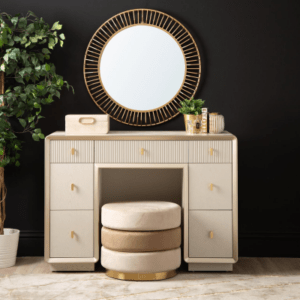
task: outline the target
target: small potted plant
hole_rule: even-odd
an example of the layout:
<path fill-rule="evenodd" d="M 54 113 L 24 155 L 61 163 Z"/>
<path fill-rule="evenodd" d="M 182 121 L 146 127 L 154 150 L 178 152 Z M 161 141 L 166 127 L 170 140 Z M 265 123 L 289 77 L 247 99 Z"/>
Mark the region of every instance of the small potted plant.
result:
<path fill-rule="evenodd" d="M 180 103 L 182 107 L 177 110 L 184 115 L 185 126 L 187 133 L 193 134 L 202 132 L 201 131 L 202 111 L 203 104 L 204 106 L 205 101 L 201 99 L 196 99 L 192 98 L 189 100 L 190 99 L 185 99 L 185 100 L 180 102 Z"/>
<path fill-rule="evenodd" d="M 24 17 L 19 14 L 12 16 L 2 11 L 0 15 L 0 269 L 15 265 L 20 231 L 16 229 L 4 228 L 4 222 L 6 218 L 5 203 L 7 191 L 4 180 L 4 170 L 10 165 L 20 166 L 19 160 L 22 142 L 19 134 L 30 133 L 35 142 L 45 138 L 38 123 L 42 117 L 42 108 L 52 103 L 55 97 L 60 99 L 60 92 L 63 87 L 70 87 L 67 81 L 64 81 L 62 76 L 57 74 L 53 63 L 49 62 L 51 51 L 57 43 L 62 47 L 65 39 L 64 34 L 58 32 L 63 26 L 56 21 L 52 27 L 41 18 L 36 17 L 31 11 Z"/>

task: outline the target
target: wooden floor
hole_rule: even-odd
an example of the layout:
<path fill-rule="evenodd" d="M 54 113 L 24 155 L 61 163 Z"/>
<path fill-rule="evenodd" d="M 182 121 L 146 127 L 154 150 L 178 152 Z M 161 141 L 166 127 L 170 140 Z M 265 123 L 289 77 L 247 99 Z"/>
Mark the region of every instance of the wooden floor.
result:
<path fill-rule="evenodd" d="M 101 299 L 116 300 L 177 299 L 196 300 L 200 299 L 211 300 L 244 300 L 265 299 L 269 300 L 300 299 L 300 258 L 241 258 L 234 266 L 233 272 L 188 272 L 185 264 L 179 271 L 177 276 L 167 280 L 152 282 L 135 282 L 115 280 L 106 276 L 103 269 L 98 264 L 95 272 L 51 272 L 48 264 L 44 262 L 43 257 L 18 257 L 16 266 L 5 269 L 0 269 L 0 299 L 41 300 L 97 300 Z"/>

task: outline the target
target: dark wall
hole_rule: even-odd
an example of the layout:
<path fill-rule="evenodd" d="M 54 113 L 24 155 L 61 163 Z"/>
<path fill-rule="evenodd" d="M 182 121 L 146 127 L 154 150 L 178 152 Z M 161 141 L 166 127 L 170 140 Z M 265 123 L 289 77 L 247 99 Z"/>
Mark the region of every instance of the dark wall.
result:
<path fill-rule="evenodd" d="M 64 47 L 55 49 L 51 59 L 57 65 L 57 72 L 73 85 L 76 93 L 64 91 L 62 97 L 44 110 L 45 119 L 40 123 L 45 135 L 57 130 L 64 130 L 64 118 L 66 114 L 79 113 L 100 113 L 88 93 L 83 80 L 83 59 L 88 42 L 98 27 L 110 17 L 124 10 L 136 8 L 150 8 L 160 10 L 173 16 L 185 25 L 195 37 L 200 49 L 203 66 L 203 72 L 197 96 L 205 99 L 210 111 L 220 111 L 225 117 L 226 129 L 236 135 L 239 140 L 239 240 L 240 256 L 300 256 L 299 187 L 299 136 L 300 128 L 298 124 L 300 108 L 299 95 L 299 57 L 300 1 L 248 0 L 153 0 L 149 1 L 135 0 L 55 0 L 48 1 L 34 0 L 2 0 L 0 6 L 1 10 L 11 14 L 31 10 L 51 24 L 58 20 L 62 23 L 66 39 Z M 11 167 L 6 169 L 6 181 L 8 189 L 6 227 L 20 228 L 22 232 L 20 243 L 19 255 L 43 255 L 44 187 L 44 144 L 31 141 L 31 136 L 26 136 L 20 168 Z M 183 118 L 180 116 L 167 123 L 150 128 L 148 130 L 184 130 Z M 111 120 L 111 130 L 141 130 Z"/>

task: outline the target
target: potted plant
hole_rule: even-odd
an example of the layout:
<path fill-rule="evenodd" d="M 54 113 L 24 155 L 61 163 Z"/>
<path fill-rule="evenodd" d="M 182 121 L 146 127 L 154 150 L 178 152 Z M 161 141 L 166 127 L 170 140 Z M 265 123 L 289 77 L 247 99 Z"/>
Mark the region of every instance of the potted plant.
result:
<path fill-rule="evenodd" d="M 0 134 L 0 268 L 12 267 L 15 263 L 19 237 L 19 230 L 3 228 L 6 215 L 5 209 L 6 189 L 4 178 L 4 169 L 10 165 L 20 166 L 19 160 L 22 143 L 18 136 L 23 133 L 30 133 L 35 142 L 45 138 L 37 123 L 43 118 L 41 114 L 43 106 L 48 105 L 54 101 L 54 97 L 60 98 L 60 90 L 65 86 L 69 88 L 68 82 L 63 80 L 63 77 L 56 73 L 54 64 L 49 62 L 51 51 L 58 42 L 62 48 L 65 38 L 64 34 L 58 32 L 63 26 L 56 21 L 52 27 L 32 12 L 28 12 L 26 16 L 17 15 L 13 16 L 3 12 L 0 16 Z"/>
<path fill-rule="evenodd" d="M 200 133 L 201 129 L 201 125 L 202 115 L 201 117 L 202 112 L 202 108 L 205 102 L 204 100 L 191 98 L 189 101 L 189 99 L 185 99 L 185 100 L 180 102 L 180 103 L 182 107 L 177 110 L 184 115 L 184 119 L 186 131 L 189 133 Z"/>

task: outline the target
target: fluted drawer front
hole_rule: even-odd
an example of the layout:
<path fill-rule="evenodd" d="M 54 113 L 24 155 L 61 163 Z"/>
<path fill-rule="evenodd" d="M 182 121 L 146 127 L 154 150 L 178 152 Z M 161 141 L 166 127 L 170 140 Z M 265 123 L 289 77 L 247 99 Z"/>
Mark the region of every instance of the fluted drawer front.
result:
<path fill-rule="evenodd" d="M 95 162 L 98 163 L 188 163 L 188 142 L 180 141 L 95 141 Z"/>
<path fill-rule="evenodd" d="M 232 141 L 189 141 L 189 162 L 192 163 L 232 163 Z"/>
<path fill-rule="evenodd" d="M 50 144 L 50 162 L 53 163 L 94 163 L 94 141 L 90 141 L 84 140 L 81 141 L 77 140 L 52 140 Z"/>

